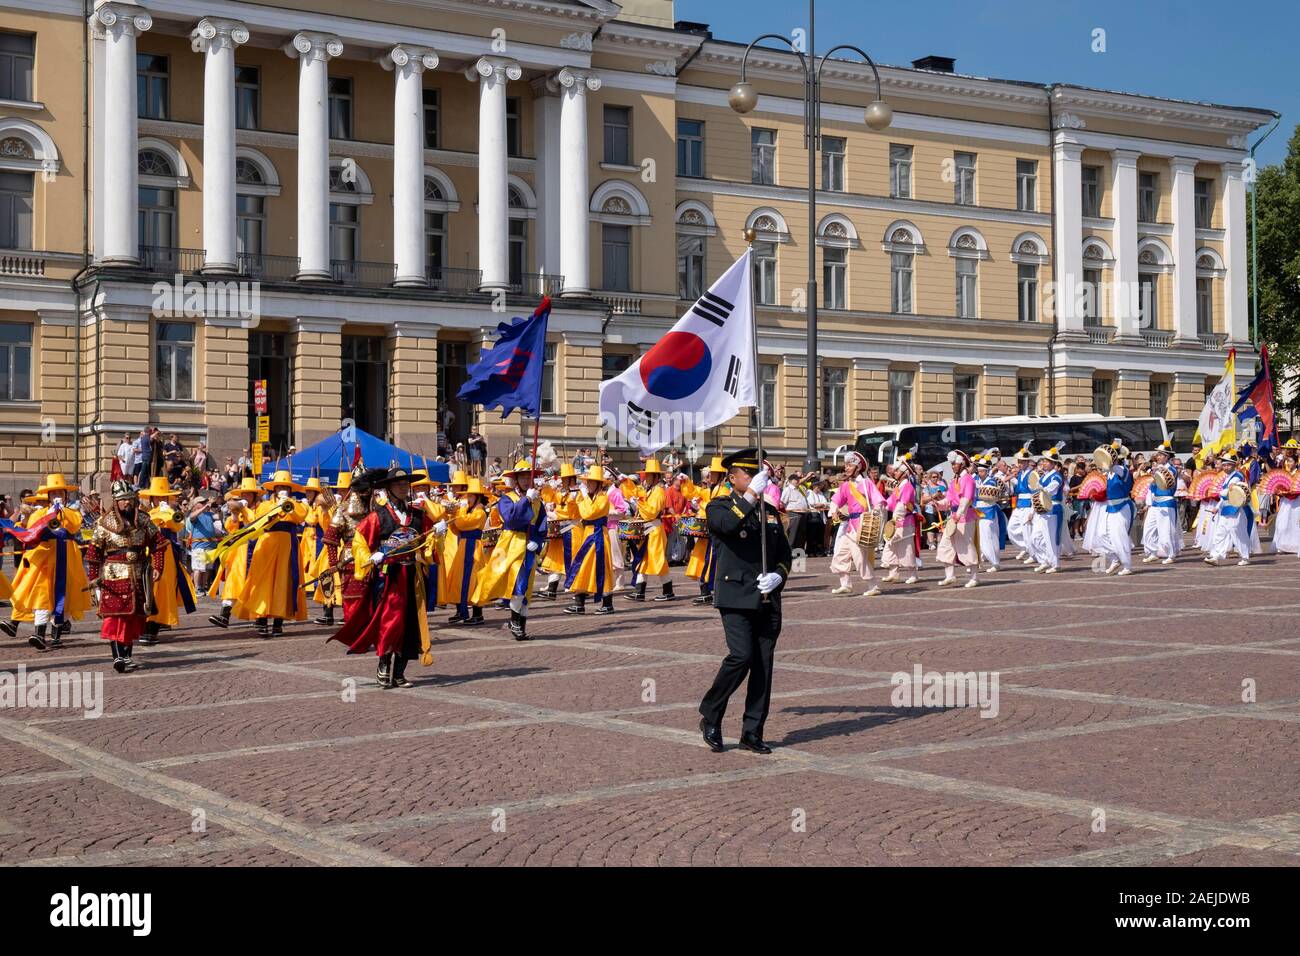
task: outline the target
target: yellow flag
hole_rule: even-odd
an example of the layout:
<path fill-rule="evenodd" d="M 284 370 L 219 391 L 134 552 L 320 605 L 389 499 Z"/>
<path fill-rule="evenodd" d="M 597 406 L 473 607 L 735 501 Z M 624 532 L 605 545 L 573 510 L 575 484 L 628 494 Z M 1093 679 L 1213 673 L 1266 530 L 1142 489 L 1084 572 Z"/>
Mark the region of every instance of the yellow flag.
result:
<path fill-rule="evenodd" d="M 1224 372 L 1220 381 L 1208 396 L 1198 422 L 1198 433 L 1201 439 L 1204 454 L 1216 453 L 1227 448 L 1234 448 L 1236 444 L 1236 419 L 1231 410 L 1236 397 L 1235 384 L 1235 349 L 1230 349 L 1225 364 Z"/>

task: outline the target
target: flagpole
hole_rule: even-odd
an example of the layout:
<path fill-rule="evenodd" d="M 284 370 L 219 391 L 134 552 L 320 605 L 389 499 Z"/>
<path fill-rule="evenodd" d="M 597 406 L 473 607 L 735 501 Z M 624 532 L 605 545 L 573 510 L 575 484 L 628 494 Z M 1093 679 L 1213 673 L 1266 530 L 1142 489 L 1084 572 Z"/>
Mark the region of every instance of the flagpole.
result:
<path fill-rule="evenodd" d="M 749 292 L 753 372 L 754 385 L 757 392 L 756 400 L 758 411 L 756 423 L 756 457 L 760 472 L 764 466 L 763 435 L 764 408 L 762 387 L 759 376 L 756 311 L 753 303 L 752 266 L 752 246 L 756 239 L 756 230 L 752 228 L 745 228 L 744 237 L 748 243 L 750 260 L 745 280 L 750 283 Z M 760 493 L 759 498 L 760 524 L 760 574 L 766 574 L 768 569 L 766 540 L 767 526 L 765 493 Z M 762 599 L 765 603 L 769 596 L 763 595 Z"/>

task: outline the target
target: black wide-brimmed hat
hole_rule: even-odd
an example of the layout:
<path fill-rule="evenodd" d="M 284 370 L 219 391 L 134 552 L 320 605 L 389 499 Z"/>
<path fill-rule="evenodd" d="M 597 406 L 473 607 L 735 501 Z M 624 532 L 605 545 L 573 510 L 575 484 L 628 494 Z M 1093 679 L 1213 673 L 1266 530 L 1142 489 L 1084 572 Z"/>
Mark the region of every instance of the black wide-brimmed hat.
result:
<path fill-rule="evenodd" d="M 422 480 L 428 477 L 422 472 L 409 470 L 400 466 L 394 466 L 387 469 L 377 469 L 381 474 L 376 476 L 371 483 L 375 486 L 380 487 L 401 481 L 414 482 Z"/>
<path fill-rule="evenodd" d="M 757 448 L 745 448 L 732 453 L 723 458 L 721 464 L 726 469 L 738 468 L 756 473 L 760 467 Z"/>

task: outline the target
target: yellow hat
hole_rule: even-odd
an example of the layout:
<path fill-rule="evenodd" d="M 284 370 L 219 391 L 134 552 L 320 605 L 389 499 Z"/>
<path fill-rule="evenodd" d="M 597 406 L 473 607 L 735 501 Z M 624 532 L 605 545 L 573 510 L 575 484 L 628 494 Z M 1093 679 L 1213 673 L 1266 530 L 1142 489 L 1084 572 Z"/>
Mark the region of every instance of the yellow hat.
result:
<path fill-rule="evenodd" d="M 270 480 L 264 484 L 264 488 L 269 491 L 273 491 L 283 488 L 287 488 L 293 491 L 300 491 L 304 490 L 302 486 L 297 484 L 293 479 L 291 472 L 285 469 L 281 469 L 276 471 Z"/>
<path fill-rule="evenodd" d="M 727 470 L 722 464 L 723 456 L 713 456 L 709 467 L 708 471 L 712 473 L 727 474 Z"/>
<path fill-rule="evenodd" d="M 531 463 L 524 459 L 520 459 L 513 468 L 505 472 L 508 474 L 525 473 L 523 472 L 535 473 L 535 469 Z"/>
<path fill-rule="evenodd" d="M 477 477 L 471 478 L 467 478 L 463 472 L 459 472 L 458 476 L 466 479 L 463 483 L 466 487 L 459 494 L 462 496 L 467 496 L 473 494 L 483 497 L 487 496 L 489 492 L 483 485 L 481 480 Z"/>
<path fill-rule="evenodd" d="M 1282 447 L 1289 448 L 1300 448 L 1300 442 L 1295 437 L 1291 437 Z"/>
<path fill-rule="evenodd" d="M 568 462 L 563 462 L 560 467 L 559 478 L 576 477 L 575 469 L 572 463 Z"/>
<path fill-rule="evenodd" d="M 139 497 L 152 498 L 165 498 L 175 496 L 179 497 L 181 493 L 179 490 L 172 490 L 169 485 L 168 479 L 164 476 L 156 476 L 152 477 L 148 488 L 139 492 Z"/>
<path fill-rule="evenodd" d="M 602 483 L 609 483 L 610 478 L 606 476 L 604 467 L 594 464 L 589 467 L 587 472 L 582 479 L 586 481 L 598 481 Z"/>
<path fill-rule="evenodd" d="M 352 480 L 351 472 L 345 471 L 340 471 L 337 480 L 333 487 L 336 490 L 346 490 L 350 489 Z"/>
<path fill-rule="evenodd" d="M 79 491 L 78 486 L 67 484 L 63 473 L 51 473 L 47 475 L 46 482 L 37 489 L 37 494 L 46 494 L 56 491 Z"/>
<path fill-rule="evenodd" d="M 662 475 L 663 473 L 659 460 L 652 457 L 647 460 L 643 469 L 638 472 L 642 475 L 650 475 L 648 474 Z"/>
<path fill-rule="evenodd" d="M 22 499 L 23 503 L 33 505 L 48 504 L 49 500 L 48 495 L 39 492 L 26 496 Z"/>
<path fill-rule="evenodd" d="M 256 479 L 251 476 L 243 477 L 239 486 L 228 491 L 225 496 L 226 500 L 230 500 L 243 494 L 250 494 L 261 495 L 262 489 Z"/>
<path fill-rule="evenodd" d="M 450 487 L 465 486 L 469 484 L 469 478 L 467 473 L 462 470 L 456 470 L 453 474 L 449 483 Z"/>
<path fill-rule="evenodd" d="M 326 486 L 323 486 L 318 476 L 313 475 L 308 478 L 306 483 L 301 489 L 305 491 L 324 491 Z"/>

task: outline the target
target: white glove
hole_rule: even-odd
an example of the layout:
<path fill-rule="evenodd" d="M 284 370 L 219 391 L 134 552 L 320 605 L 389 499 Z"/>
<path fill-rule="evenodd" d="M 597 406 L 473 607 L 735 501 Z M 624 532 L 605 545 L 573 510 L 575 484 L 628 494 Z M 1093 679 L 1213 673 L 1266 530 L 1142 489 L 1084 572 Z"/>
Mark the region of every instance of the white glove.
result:
<path fill-rule="evenodd" d="M 381 549 L 372 553 L 370 559 L 372 565 L 378 565 L 385 559 L 386 555 Z"/>
<path fill-rule="evenodd" d="M 100 588 L 96 588 L 94 593 L 95 597 L 95 602 L 98 606 L 102 601 L 102 592 Z"/>
<path fill-rule="evenodd" d="M 530 540 L 527 545 L 527 550 L 530 552 L 535 552 L 539 550 L 540 545 L 538 541 L 534 540 Z"/>
<path fill-rule="evenodd" d="M 760 593 L 765 595 L 770 593 L 780 586 L 783 580 L 780 574 L 776 572 L 768 572 L 758 577 L 758 589 Z"/>
<path fill-rule="evenodd" d="M 538 499 L 538 491 L 536 487 L 530 487 L 525 494 L 528 500 L 532 501 Z"/>
<path fill-rule="evenodd" d="M 440 520 L 434 527 L 434 534 L 438 536 L 446 535 L 447 530 L 447 524 L 445 520 Z"/>
<path fill-rule="evenodd" d="M 761 496 L 771 482 L 766 470 L 760 470 L 750 481 L 748 490 L 752 492 L 757 496 Z"/>

